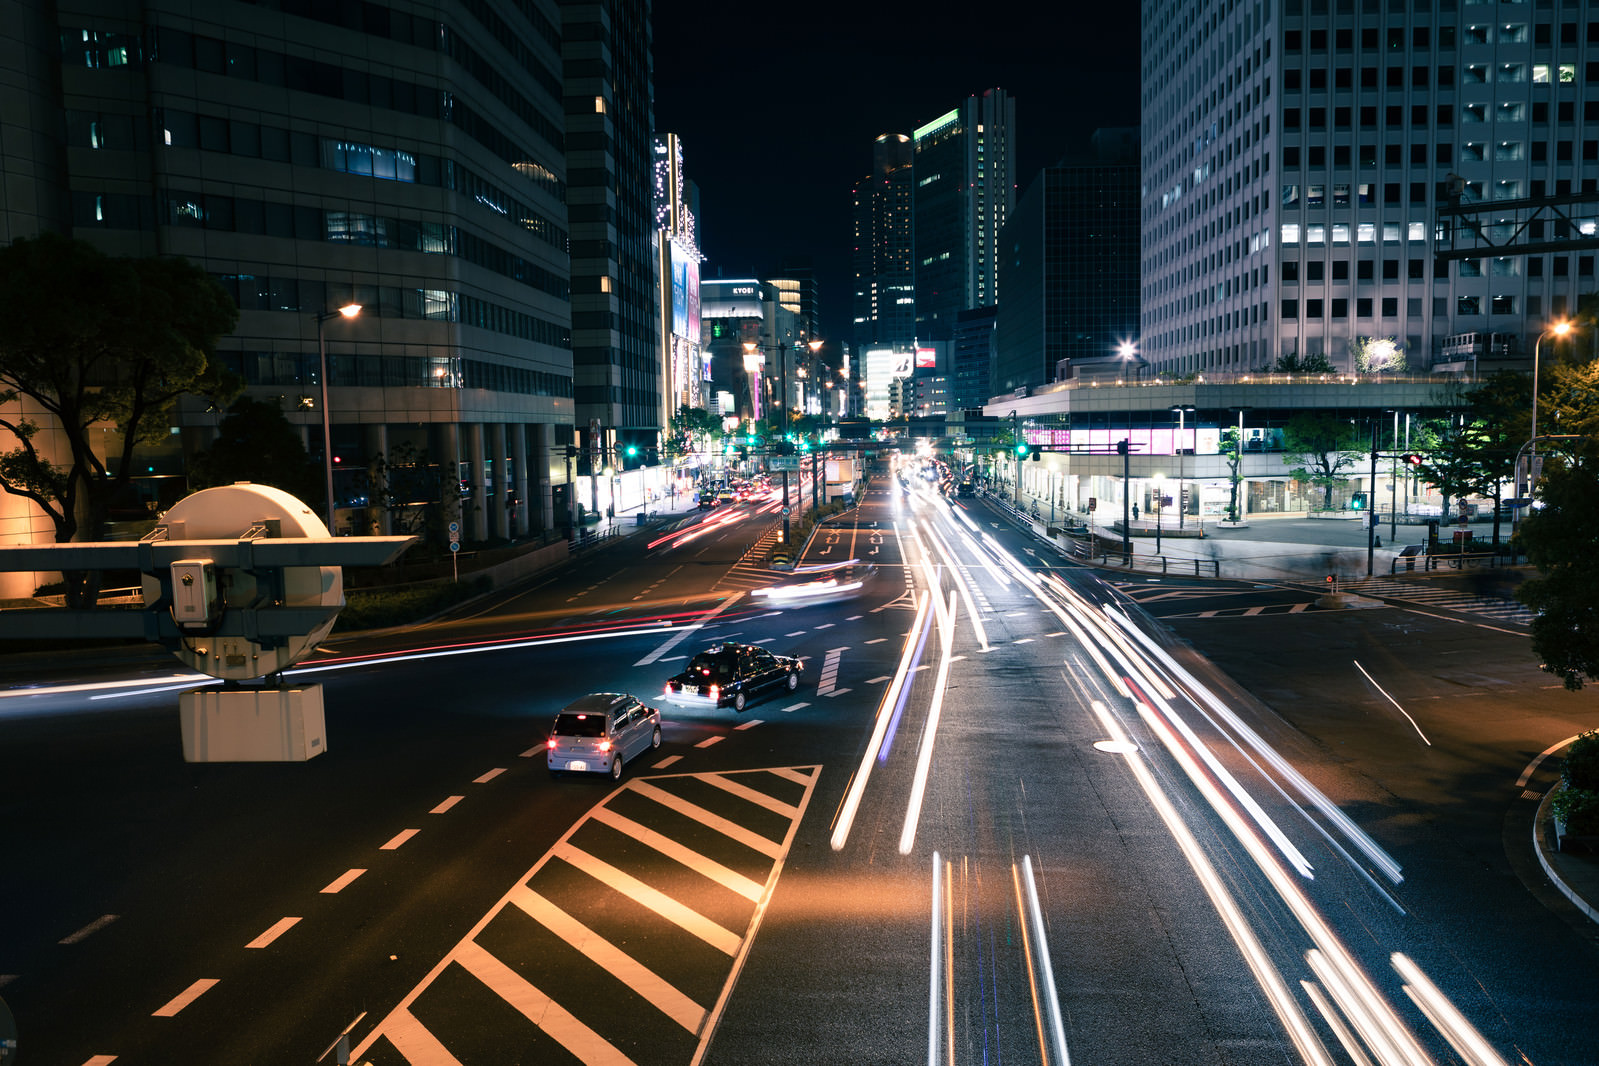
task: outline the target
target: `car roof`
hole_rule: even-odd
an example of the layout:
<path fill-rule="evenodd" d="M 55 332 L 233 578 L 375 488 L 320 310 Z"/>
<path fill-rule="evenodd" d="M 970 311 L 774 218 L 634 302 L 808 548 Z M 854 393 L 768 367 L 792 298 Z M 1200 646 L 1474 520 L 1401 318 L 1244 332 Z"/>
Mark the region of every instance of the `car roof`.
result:
<path fill-rule="evenodd" d="M 632 698 L 626 694 L 614 693 L 591 693 L 578 698 L 564 707 L 561 713 L 591 713 L 596 714 L 605 713 L 622 705 Z"/>

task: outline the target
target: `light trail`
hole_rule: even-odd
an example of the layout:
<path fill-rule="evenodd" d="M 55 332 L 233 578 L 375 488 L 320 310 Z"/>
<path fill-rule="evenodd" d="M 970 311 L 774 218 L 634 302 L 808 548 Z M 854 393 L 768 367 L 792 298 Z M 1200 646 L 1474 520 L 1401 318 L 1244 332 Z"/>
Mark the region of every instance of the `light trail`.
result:
<path fill-rule="evenodd" d="M 989 651 L 991 647 L 985 627 L 978 612 L 968 583 L 961 574 L 951 548 L 933 528 L 929 527 L 927 531 L 929 537 L 941 558 L 945 560 L 945 568 L 951 574 L 955 588 L 959 590 L 962 598 L 965 602 L 969 619 L 983 651 Z"/>
<path fill-rule="evenodd" d="M 1331 1057 L 1300 1008 L 1283 979 L 1209 859 L 1135 747 L 1122 758 L 1178 846 L 1273 1009 L 1303 1059 L 1313 1066 L 1334 1066 Z M 1103 701 L 1095 700 L 1090 707 L 1116 743 L 1133 744 Z"/>
<path fill-rule="evenodd" d="M 859 766 L 839 810 L 830 844 L 834 851 L 842 850 L 847 841 L 878 751 L 882 745 L 891 714 L 907 681 L 916 643 L 911 637 L 925 628 L 931 606 L 932 595 L 922 598 L 911 632 L 907 636 L 901 660 L 890 686 L 880 703 L 875 727 Z"/>
<path fill-rule="evenodd" d="M 1399 884 L 1403 879 L 1400 865 L 1292 765 L 1277 752 L 1216 695 L 1119 611 L 1109 616 L 1142 645 L 1146 652 L 1160 661 L 1164 668 L 1180 681 L 1197 706 L 1222 719 L 1232 734 L 1240 738 L 1330 822 L 1394 884 Z"/>
<path fill-rule="evenodd" d="M 1057 992 L 1049 959 L 1049 954 L 1041 909 L 1039 904 L 1030 856 L 1023 855 L 1023 866 L 1028 912 L 1037 942 L 1044 986 L 1044 997 L 1049 1016 L 1050 1034 L 1054 1039 L 1057 1063 L 1061 1066 L 1069 1066 L 1070 1060 L 1067 1048 Z"/>
<path fill-rule="evenodd" d="M 1393 953 L 1390 960 L 1394 968 L 1407 983 L 1403 986 L 1406 993 L 1469 1066 L 1507 1066 L 1504 1059 L 1499 1056 L 1481 1035 L 1425 974 L 1415 962 L 1401 953 Z"/>
<path fill-rule="evenodd" d="M 1427 746 L 1432 747 L 1431 743 L 1414 719 L 1370 674 L 1357 660 L 1352 660 L 1357 668 L 1372 686 L 1398 710 L 1403 715 Z"/>
<path fill-rule="evenodd" d="M 951 665 L 956 603 L 956 592 L 950 590 L 948 608 L 940 612 L 940 632 L 942 648 L 935 684 L 929 705 L 911 791 L 899 845 L 900 854 L 908 855 L 912 850 L 924 798 Z M 935 589 L 930 598 L 943 604 Z"/>

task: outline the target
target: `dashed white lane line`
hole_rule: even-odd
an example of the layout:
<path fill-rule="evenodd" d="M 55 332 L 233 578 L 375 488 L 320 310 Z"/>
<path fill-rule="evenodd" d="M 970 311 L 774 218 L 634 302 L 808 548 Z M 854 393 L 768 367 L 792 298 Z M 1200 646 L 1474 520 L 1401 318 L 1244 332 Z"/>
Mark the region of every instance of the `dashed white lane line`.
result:
<path fill-rule="evenodd" d="M 366 872 L 365 868 L 352 868 L 319 891 L 322 894 L 336 894 Z"/>
<path fill-rule="evenodd" d="M 246 944 L 246 948 L 254 949 L 265 948 L 300 921 L 302 917 L 284 917 L 277 922 L 250 942 Z"/>
<path fill-rule="evenodd" d="M 532 758 L 544 754 L 547 750 L 547 744 L 539 744 L 520 753 L 520 758 Z"/>
<path fill-rule="evenodd" d="M 714 735 L 696 744 L 695 748 L 706 748 L 722 741 L 726 738 L 721 735 Z"/>
<path fill-rule="evenodd" d="M 412 828 L 403 830 L 381 846 L 380 850 L 396 850 L 402 846 L 420 831 L 419 829 Z"/>
<path fill-rule="evenodd" d="M 495 768 L 473 779 L 473 783 L 481 784 L 486 783 L 492 780 L 505 772 L 505 768 Z"/>
<path fill-rule="evenodd" d="M 159 1017 L 171 1017 L 175 1016 L 206 991 L 219 983 L 219 979 L 199 979 L 192 984 L 183 992 L 155 1011 L 152 1016 Z"/>
<path fill-rule="evenodd" d="M 117 1055 L 95 1055 L 84 1061 L 83 1066 L 108 1066 L 116 1060 Z"/>
<path fill-rule="evenodd" d="M 59 945 L 66 945 L 78 943 L 94 933 L 107 926 L 118 919 L 118 915 L 106 914 L 58 941 Z"/>
<path fill-rule="evenodd" d="M 863 642 L 868 645 L 874 645 L 874 644 L 883 642 L 888 638 L 877 638 L 869 640 Z"/>
<path fill-rule="evenodd" d="M 807 701 L 803 701 L 780 708 L 780 713 L 788 713 L 808 707 L 811 704 Z"/>
<path fill-rule="evenodd" d="M 452 795 L 440 803 L 434 808 L 430 810 L 429 814 L 444 814 L 465 798 L 463 795 Z"/>
<path fill-rule="evenodd" d="M 734 727 L 736 731 L 741 731 L 750 729 L 761 724 L 763 720 L 757 719 L 751 719 Z"/>
<path fill-rule="evenodd" d="M 672 755 L 664 758 L 654 764 L 653 769 L 663 769 L 672 765 L 681 760 L 682 756 L 678 755 Z"/>

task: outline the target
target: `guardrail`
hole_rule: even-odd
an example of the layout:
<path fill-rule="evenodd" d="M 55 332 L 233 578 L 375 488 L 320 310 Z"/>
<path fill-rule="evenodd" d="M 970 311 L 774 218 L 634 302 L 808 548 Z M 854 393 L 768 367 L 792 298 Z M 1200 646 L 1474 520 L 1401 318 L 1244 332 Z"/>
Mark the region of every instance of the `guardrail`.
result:
<path fill-rule="evenodd" d="M 1400 555 L 1391 560 L 1390 573 L 1411 572 L 1416 570 L 1433 571 L 1447 569 L 1459 570 L 1483 567 L 1490 568 L 1516 564 L 1521 554 L 1515 551 L 1495 551 L 1478 553 L 1460 553 Z"/>

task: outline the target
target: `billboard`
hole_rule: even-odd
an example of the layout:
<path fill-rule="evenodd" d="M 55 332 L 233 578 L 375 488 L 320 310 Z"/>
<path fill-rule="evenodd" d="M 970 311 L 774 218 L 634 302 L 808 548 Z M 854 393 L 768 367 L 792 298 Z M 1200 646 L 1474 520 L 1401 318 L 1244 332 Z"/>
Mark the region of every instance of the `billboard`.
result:
<path fill-rule="evenodd" d="M 923 369 L 936 370 L 937 366 L 936 349 L 929 347 L 917 347 L 915 354 L 915 367 L 919 370 Z"/>

